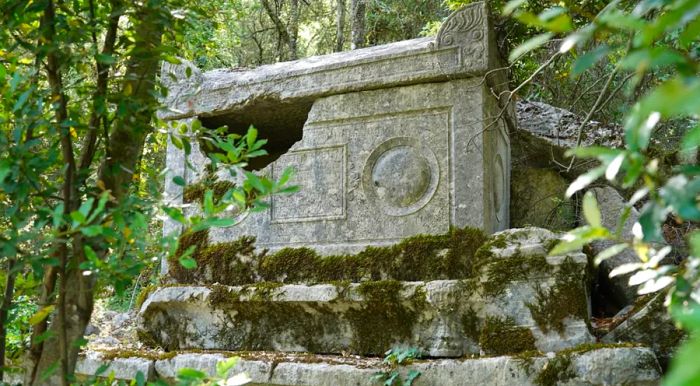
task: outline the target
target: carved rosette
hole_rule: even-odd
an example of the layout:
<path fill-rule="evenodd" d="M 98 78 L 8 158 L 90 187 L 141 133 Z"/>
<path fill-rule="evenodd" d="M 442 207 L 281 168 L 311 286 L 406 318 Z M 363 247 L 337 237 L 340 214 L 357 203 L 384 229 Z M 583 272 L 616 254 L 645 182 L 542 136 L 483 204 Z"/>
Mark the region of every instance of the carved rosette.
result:
<path fill-rule="evenodd" d="M 483 60 L 486 48 L 485 39 L 486 35 L 485 28 L 485 5 L 481 2 L 477 2 L 469 5 L 451 14 L 443 24 L 438 33 L 435 44 L 437 48 L 456 46 L 460 46 L 461 64 Z"/>

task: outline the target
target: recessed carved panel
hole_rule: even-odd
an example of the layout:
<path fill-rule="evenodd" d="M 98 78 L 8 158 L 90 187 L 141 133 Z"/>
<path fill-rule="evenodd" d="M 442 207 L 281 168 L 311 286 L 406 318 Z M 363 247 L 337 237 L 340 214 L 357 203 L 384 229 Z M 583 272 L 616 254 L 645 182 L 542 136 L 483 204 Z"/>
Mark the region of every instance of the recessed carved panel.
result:
<path fill-rule="evenodd" d="M 271 206 L 271 222 L 288 222 L 311 221 L 334 219 L 341 219 L 345 217 L 345 194 L 346 156 L 345 145 L 307 149 L 294 151 L 281 156 L 277 162 L 273 163 L 273 174 L 275 178 L 279 177 L 287 167 L 292 167 L 295 172 L 290 184 L 300 185 L 300 191 L 291 195 L 276 195 L 272 197 Z"/>

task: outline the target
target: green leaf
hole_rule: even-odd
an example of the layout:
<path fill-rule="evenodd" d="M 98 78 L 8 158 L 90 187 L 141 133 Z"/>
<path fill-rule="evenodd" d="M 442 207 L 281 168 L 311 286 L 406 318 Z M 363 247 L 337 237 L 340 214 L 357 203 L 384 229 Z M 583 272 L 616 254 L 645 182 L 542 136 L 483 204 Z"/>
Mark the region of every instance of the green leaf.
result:
<path fill-rule="evenodd" d="M 699 147 L 700 145 L 700 124 L 687 132 L 684 136 L 682 142 L 682 151 L 689 151 Z M 2 178 L 0 178 L 0 181 L 2 181 Z"/>
<path fill-rule="evenodd" d="M 163 211 L 173 220 L 179 223 L 184 224 L 186 223 L 186 219 L 181 210 L 177 208 L 169 207 L 162 207 Z"/>
<path fill-rule="evenodd" d="M 183 368 L 178 371 L 178 378 L 181 378 L 189 380 L 202 380 L 206 378 L 206 374 L 203 372 L 190 368 Z"/>
<path fill-rule="evenodd" d="M 596 240 L 606 239 L 610 237 L 610 233 L 608 229 L 600 227 L 583 226 L 568 232 L 557 245 L 549 251 L 548 255 L 552 256 L 561 255 L 574 251 L 578 251 L 585 245 Z"/>
<path fill-rule="evenodd" d="M 628 248 L 628 243 L 623 243 L 621 244 L 617 244 L 607 248 L 596 255 L 594 261 L 594 265 L 597 266 L 601 264 L 605 260 L 614 256 L 615 256 L 623 251 Z"/>
<path fill-rule="evenodd" d="M 74 227 L 83 223 L 87 220 L 84 214 L 78 211 L 74 211 L 70 213 L 70 216 L 74 223 Z"/>
<path fill-rule="evenodd" d="M 174 176 L 172 180 L 175 184 L 181 186 L 185 186 L 186 184 L 186 182 L 182 176 Z"/>
<path fill-rule="evenodd" d="M 234 218 L 213 218 L 208 220 L 209 224 L 213 227 L 228 227 L 236 225 L 239 222 Z"/>
<path fill-rule="evenodd" d="M 190 269 L 195 269 L 197 266 L 197 261 L 190 257 L 180 257 L 179 260 L 180 265 L 184 268 L 189 270 Z"/>
<path fill-rule="evenodd" d="M 509 15 L 519 7 L 527 2 L 527 0 L 511 0 L 503 7 L 502 14 L 505 16 Z"/>
<path fill-rule="evenodd" d="M 572 70 L 571 75 L 575 77 L 583 73 L 593 66 L 596 63 L 605 57 L 606 57 L 610 50 L 607 45 L 601 45 L 588 52 L 577 59 L 573 66 Z"/>
<path fill-rule="evenodd" d="M 86 256 L 90 261 L 97 261 L 99 260 L 97 255 L 93 249 L 88 245 L 84 245 L 83 249 Z"/>
<path fill-rule="evenodd" d="M 219 362 L 216 364 L 216 368 L 217 374 L 220 378 L 228 377 L 227 376 L 230 370 L 234 367 L 235 367 L 239 360 L 239 358 L 237 357 L 233 357 Z"/>
<path fill-rule="evenodd" d="M 91 225 L 93 226 L 89 226 L 80 228 L 81 233 L 88 237 L 94 237 L 102 234 L 103 232 L 103 227 L 100 225 Z"/>
<path fill-rule="evenodd" d="M 47 318 L 55 308 L 55 305 L 50 305 L 43 307 L 33 314 L 29 320 L 29 324 L 33 326 L 41 322 Z"/>
<path fill-rule="evenodd" d="M 414 369 L 410 369 L 406 377 L 405 384 L 407 386 L 411 386 L 416 379 L 421 375 L 421 372 Z"/>
<path fill-rule="evenodd" d="M 590 190 L 584 196 L 582 205 L 583 209 L 583 213 L 585 218 L 589 225 L 596 227 L 601 227 L 601 214 L 598 206 L 597 201 L 594 195 Z"/>
<path fill-rule="evenodd" d="M 550 40 L 555 34 L 548 32 L 536 36 L 526 41 L 512 50 L 509 56 L 509 61 L 513 62 L 517 60 L 522 56 L 527 53 L 541 46 Z"/>
<path fill-rule="evenodd" d="M 642 208 L 638 222 L 641 226 L 644 241 L 649 242 L 663 242 L 662 230 L 661 226 L 666 219 L 668 213 L 668 209 L 662 207 L 652 201 L 650 201 Z"/>
<path fill-rule="evenodd" d="M 10 163 L 9 160 L 3 160 L 0 164 L 0 184 L 3 182 L 6 177 L 11 171 Z"/>
<path fill-rule="evenodd" d="M 253 126 L 250 126 L 247 133 L 246 138 L 247 147 L 250 149 L 254 147 L 257 138 L 258 132 Z"/>
<path fill-rule="evenodd" d="M 610 278 L 616 277 L 621 275 L 625 275 L 638 270 L 643 267 L 643 263 L 625 263 L 627 264 L 622 264 L 618 266 L 611 271 L 609 275 Z"/>
<path fill-rule="evenodd" d="M 700 176 L 689 180 L 685 175 L 678 175 L 669 179 L 667 183 L 659 191 L 660 195 L 683 220 L 700 221 L 700 205 L 697 204 L 697 197 L 700 196 Z"/>
<path fill-rule="evenodd" d="M 101 54 L 96 55 L 96 60 L 100 63 L 109 65 L 113 64 L 117 61 L 116 60 L 112 55 L 100 53 Z"/>
<path fill-rule="evenodd" d="M 567 189 L 565 194 L 567 198 L 569 198 L 579 191 L 585 188 L 604 174 L 607 168 L 606 164 L 593 169 L 582 175 L 581 175 L 575 180 L 570 185 Z"/>
<path fill-rule="evenodd" d="M 213 192 L 211 189 L 207 189 L 204 194 L 203 203 L 203 208 L 206 215 L 210 215 L 214 214 L 215 210 L 213 199 Z"/>
<path fill-rule="evenodd" d="M 650 69 L 685 63 L 686 61 L 685 57 L 679 52 L 673 49 L 666 47 L 653 47 L 636 50 L 630 53 L 619 62 L 620 67 L 625 69 L 636 70 L 642 72 Z"/>
<path fill-rule="evenodd" d="M 256 190 L 262 194 L 268 193 L 260 178 L 252 172 L 246 171 L 245 174 L 246 178 L 246 182 L 247 182 Z"/>

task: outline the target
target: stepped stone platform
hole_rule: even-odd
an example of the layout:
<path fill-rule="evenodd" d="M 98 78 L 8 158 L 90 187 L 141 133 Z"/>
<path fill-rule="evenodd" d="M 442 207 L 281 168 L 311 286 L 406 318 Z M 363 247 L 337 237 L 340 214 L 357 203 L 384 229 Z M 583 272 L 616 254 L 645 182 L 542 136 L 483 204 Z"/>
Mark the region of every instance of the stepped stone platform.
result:
<path fill-rule="evenodd" d="M 458 280 L 404 281 L 390 280 L 372 280 L 356 283 L 344 281 L 322 284 L 289 284 L 264 282 L 241 286 L 211 285 L 206 286 L 174 285 L 157 288 L 143 303 L 140 310 L 141 336 L 152 345 L 169 349 L 267 350 L 334 354 L 351 353 L 366 355 L 380 355 L 395 344 L 418 347 L 431 357 L 458 357 L 466 355 L 499 355 L 533 350 L 558 351 L 595 341 L 588 329 L 589 301 L 585 283 L 587 259 L 582 253 L 546 257 L 546 247 L 556 240 L 556 235 L 543 229 L 529 228 L 498 233 L 478 251 L 481 261 L 476 276 Z"/>
<path fill-rule="evenodd" d="M 420 386 L 523 385 L 544 386 L 548 385 L 587 386 L 627 385 L 644 386 L 658 385 L 660 378 L 659 368 L 652 350 L 642 347 L 606 346 L 585 345 L 576 349 L 554 355 L 534 354 L 519 357 L 505 356 L 470 359 L 444 359 L 416 360 L 398 369 L 404 375 L 410 370 L 418 370 L 421 374 L 414 384 Z M 90 352 L 78 362 L 77 373 L 86 376 L 92 376 L 101 366 L 108 366 L 102 374 L 107 375 L 113 372 L 116 379 L 134 379 L 139 371 L 149 379 L 173 379 L 181 368 L 192 368 L 210 375 L 216 375 L 216 363 L 232 356 L 237 356 L 241 358 L 232 373 L 246 372 L 257 385 L 342 385 L 375 386 L 381 383 L 371 378 L 376 373 L 392 370 L 379 359 L 321 355 L 254 352 L 179 353 L 158 358 L 143 358 L 135 357 L 110 359 L 110 353 Z"/>

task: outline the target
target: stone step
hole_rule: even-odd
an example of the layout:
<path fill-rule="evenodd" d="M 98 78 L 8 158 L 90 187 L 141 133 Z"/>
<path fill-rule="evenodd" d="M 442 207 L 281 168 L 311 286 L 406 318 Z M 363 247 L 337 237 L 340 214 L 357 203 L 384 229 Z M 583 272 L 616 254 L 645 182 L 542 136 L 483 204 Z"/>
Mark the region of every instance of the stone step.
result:
<path fill-rule="evenodd" d="M 394 345 L 406 345 L 419 348 L 431 357 L 458 357 L 471 354 L 499 355 L 537 349 L 544 352 L 561 350 L 594 340 L 587 327 L 584 315 L 567 315 L 558 322 L 542 323 L 532 304 L 538 296 L 537 288 L 551 288 L 553 283 L 511 282 L 502 294 L 485 297 L 473 288 L 473 283 L 453 279 L 425 282 L 382 281 L 346 284 L 286 285 L 266 283 L 256 286 L 184 286 L 162 287 L 153 292 L 143 305 L 140 312 L 142 341 L 151 340 L 150 345 L 168 349 L 263 350 L 335 354 L 348 353 L 378 356 Z M 545 300 L 559 307 L 565 299 L 557 299 L 557 292 Z"/>
<path fill-rule="evenodd" d="M 459 357 L 465 355 L 505 355 L 529 350 L 556 351 L 595 341 L 587 326 L 590 313 L 586 277 L 587 258 L 582 252 L 559 256 L 546 256 L 548 247 L 556 238 L 552 232 L 532 228 L 502 232 L 479 250 L 480 257 L 477 274 L 462 280 L 337 282 L 324 284 L 258 283 L 243 286 L 205 285 L 172 285 L 159 288 L 150 294 L 140 308 L 141 338 L 148 345 L 169 350 L 196 349 L 308 352 L 323 354 L 343 354 L 380 355 L 390 348 L 399 345 L 415 347 L 431 357 Z"/>
<path fill-rule="evenodd" d="M 418 386 L 471 385 L 546 385 L 565 384 L 569 386 L 578 385 L 658 385 L 660 378 L 659 367 L 652 351 L 644 347 L 585 345 L 576 349 L 554 354 L 517 357 L 506 356 L 472 359 L 442 359 L 416 360 L 397 369 L 403 377 L 412 369 L 421 373 L 414 384 Z M 388 373 L 394 369 L 377 358 L 371 358 L 255 352 L 181 353 L 166 355 L 160 358 L 120 358 L 108 359 L 111 353 L 89 352 L 78 362 L 77 371 L 81 376 L 92 376 L 99 367 L 107 366 L 104 376 L 113 373 L 116 379 L 134 379 L 139 370 L 149 378 L 173 379 L 182 368 L 193 368 L 212 376 L 216 374 L 216 363 L 230 357 L 239 356 L 240 360 L 231 374 L 246 372 L 255 384 L 278 385 L 375 385 L 382 384 L 371 377 L 378 372 Z"/>

